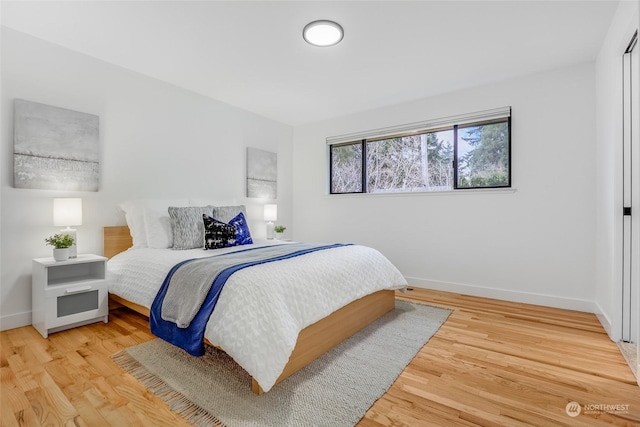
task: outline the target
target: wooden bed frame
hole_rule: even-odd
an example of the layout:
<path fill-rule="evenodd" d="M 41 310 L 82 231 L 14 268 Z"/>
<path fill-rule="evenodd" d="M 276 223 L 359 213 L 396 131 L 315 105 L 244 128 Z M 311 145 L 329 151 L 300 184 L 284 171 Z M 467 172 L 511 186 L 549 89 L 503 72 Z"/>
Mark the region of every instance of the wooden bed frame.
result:
<path fill-rule="evenodd" d="M 354 301 L 315 323 L 307 327 L 300 332 L 296 345 L 280 377 L 276 380 L 276 384 L 282 381 L 363 328 L 395 307 L 395 295 L 393 290 L 382 290 Z M 113 226 L 104 228 L 104 256 L 110 258 L 132 246 L 132 240 L 128 226 Z M 109 294 L 111 300 L 149 317 L 149 308 L 133 303 L 115 295 Z M 256 380 L 252 378 L 252 391 L 258 395 L 264 392 Z"/>

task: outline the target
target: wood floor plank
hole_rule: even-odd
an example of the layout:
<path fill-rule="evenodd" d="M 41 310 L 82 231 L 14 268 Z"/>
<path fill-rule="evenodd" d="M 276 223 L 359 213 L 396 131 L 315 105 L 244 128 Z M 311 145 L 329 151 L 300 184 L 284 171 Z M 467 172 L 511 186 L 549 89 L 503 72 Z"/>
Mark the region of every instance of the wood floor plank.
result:
<path fill-rule="evenodd" d="M 358 427 L 407 426 L 640 426 L 640 389 L 617 347 L 609 338 L 593 314 L 468 296 L 445 292 L 416 289 L 398 294 L 396 298 L 453 309 L 449 319 L 422 349 L 387 392 L 370 408 Z M 125 348 L 153 339 L 146 318 L 123 308 L 110 311 L 109 324 L 97 323 L 53 334 L 45 340 L 30 326 L 0 333 L 0 361 L 2 426 L 72 425 L 77 426 L 186 426 L 190 424 L 169 410 L 167 405 L 114 363 L 110 357 Z M 592 409 L 573 418 L 566 414 L 566 407 L 572 400 Z M 625 411 L 601 410 L 605 405 L 629 405 Z"/>
<path fill-rule="evenodd" d="M 30 409 L 30 403 L 26 397 L 24 390 L 19 386 L 19 382 L 12 370 L 8 367 L 2 367 L 0 370 L 0 376 L 2 383 L 2 393 L 0 393 L 0 406 L 2 414 L 19 414 L 24 411 Z M 16 418 L 15 417 L 9 417 L 15 422 L 17 422 Z"/>

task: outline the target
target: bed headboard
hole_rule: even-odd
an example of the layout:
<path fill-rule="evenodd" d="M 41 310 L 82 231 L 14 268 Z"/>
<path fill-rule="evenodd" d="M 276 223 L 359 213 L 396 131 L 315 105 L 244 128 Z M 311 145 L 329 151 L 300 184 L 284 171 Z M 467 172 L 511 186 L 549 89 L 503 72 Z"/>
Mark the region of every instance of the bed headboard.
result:
<path fill-rule="evenodd" d="M 110 258 L 128 249 L 133 246 L 133 243 L 129 228 L 128 226 L 109 226 L 103 228 L 103 253 L 105 257 Z"/>

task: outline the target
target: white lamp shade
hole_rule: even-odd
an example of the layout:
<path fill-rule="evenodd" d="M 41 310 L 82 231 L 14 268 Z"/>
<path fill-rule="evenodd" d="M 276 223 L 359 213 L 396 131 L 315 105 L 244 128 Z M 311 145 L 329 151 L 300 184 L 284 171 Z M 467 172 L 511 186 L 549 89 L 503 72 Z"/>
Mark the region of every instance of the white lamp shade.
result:
<path fill-rule="evenodd" d="M 277 205 L 275 204 L 265 204 L 264 207 L 264 220 L 267 221 L 276 221 L 277 219 Z"/>
<path fill-rule="evenodd" d="M 53 198 L 53 220 L 55 226 L 75 226 L 82 225 L 82 198 Z"/>

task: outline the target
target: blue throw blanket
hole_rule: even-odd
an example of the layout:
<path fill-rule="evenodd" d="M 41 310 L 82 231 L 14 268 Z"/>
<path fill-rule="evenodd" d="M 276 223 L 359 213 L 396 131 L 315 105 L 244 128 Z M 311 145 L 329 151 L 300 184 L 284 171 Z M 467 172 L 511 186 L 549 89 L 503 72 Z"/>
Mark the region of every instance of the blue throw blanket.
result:
<path fill-rule="evenodd" d="M 204 335 L 207 322 L 216 305 L 219 296 L 228 278 L 237 271 L 256 265 L 290 258 L 321 250 L 344 246 L 344 244 L 322 245 L 297 243 L 292 244 L 252 248 L 211 257 L 186 260 L 175 265 L 169 272 L 155 298 L 150 311 L 150 327 L 153 334 L 183 349 L 192 355 L 199 356 L 204 355 Z M 168 294 L 174 299 L 173 295 L 181 294 L 190 296 L 186 299 L 195 299 L 191 304 L 200 310 L 191 309 L 195 315 L 187 314 L 183 316 L 180 305 L 165 300 Z M 203 280 L 189 280 L 189 269 L 195 272 Z M 164 314 L 166 307 L 173 308 L 176 313 Z M 238 261 L 238 253 L 242 257 L 242 261 Z"/>

